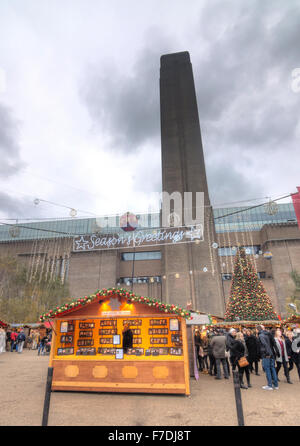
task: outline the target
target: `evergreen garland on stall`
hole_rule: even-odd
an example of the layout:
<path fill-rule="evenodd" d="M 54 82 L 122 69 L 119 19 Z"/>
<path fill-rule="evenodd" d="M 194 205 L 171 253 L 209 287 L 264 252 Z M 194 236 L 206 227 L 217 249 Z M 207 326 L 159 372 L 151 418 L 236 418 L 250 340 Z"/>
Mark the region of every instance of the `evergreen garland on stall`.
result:
<path fill-rule="evenodd" d="M 255 321 L 278 320 L 278 316 L 275 312 L 269 296 L 266 292 L 264 287 L 258 276 L 256 271 L 249 257 L 247 257 L 244 248 L 239 248 L 236 255 L 230 295 L 225 314 L 225 321 Z"/>
<path fill-rule="evenodd" d="M 191 316 L 190 311 L 173 304 L 165 304 L 156 299 L 137 295 L 132 292 L 122 288 L 111 288 L 107 289 L 99 290 L 94 294 L 77 299 L 75 299 L 61 306 L 59 306 L 49 311 L 42 314 L 39 319 L 42 322 L 58 315 L 64 315 L 77 308 L 79 308 L 96 300 L 103 301 L 106 299 L 115 295 L 126 298 L 129 301 L 133 303 L 142 303 L 155 308 L 166 313 L 169 313 L 183 317 L 190 320 Z"/>

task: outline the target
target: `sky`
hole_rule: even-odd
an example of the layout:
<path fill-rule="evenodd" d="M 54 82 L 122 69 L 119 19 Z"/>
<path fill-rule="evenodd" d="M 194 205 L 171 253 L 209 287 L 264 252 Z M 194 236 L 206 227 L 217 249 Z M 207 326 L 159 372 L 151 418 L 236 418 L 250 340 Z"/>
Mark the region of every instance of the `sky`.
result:
<path fill-rule="evenodd" d="M 158 194 L 161 190 L 161 160 L 159 86 L 160 55 L 189 50 L 193 68 L 210 198 L 214 207 L 238 202 L 252 204 L 265 201 L 267 197 L 277 198 L 295 192 L 300 183 L 299 165 L 300 109 L 300 5 L 298 0 L 245 0 L 241 1 L 211 0 L 151 0 L 142 2 L 137 0 L 42 0 L 0 0 L 0 219 L 68 218 L 73 207 L 77 212 L 77 217 L 114 214 L 130 211 L 140 213 L 157 209 Z"/>

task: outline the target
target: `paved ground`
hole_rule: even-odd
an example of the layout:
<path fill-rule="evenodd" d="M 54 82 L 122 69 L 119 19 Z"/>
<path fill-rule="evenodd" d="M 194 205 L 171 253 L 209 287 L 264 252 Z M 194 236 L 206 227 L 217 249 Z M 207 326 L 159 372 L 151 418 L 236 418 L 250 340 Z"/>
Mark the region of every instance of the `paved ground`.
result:
<path fill-rule="evenodd" d="M 228 426 L 237 425 L 237 420 L 232 379 L 217 381 L 208 375 L 201 375 L 199 381 L 191 379 L 191 396 L 159 395 L 104 394 L 71 392 L 53 392 L 51 397 L 49 425 L 56 426 L 217 426 Z M 48 363 L 49 356 L 37 356 L 36 351 L 24 350 L 22 354 L 6 352 L 0 355 L 0 426 L 34 426 L 41 425 Z M 242 391 L 245 426 L 298 426 L 300 422 L 300 382 L 295 368 L 291 373 L 292 385 L 286 384 L 282 369 L 279 374 L 281 379 L 279 391 L 264 391 L 260 388 L 266 384 L 264 375 L 259 377 L 251 375 L 253 388 Z"/>

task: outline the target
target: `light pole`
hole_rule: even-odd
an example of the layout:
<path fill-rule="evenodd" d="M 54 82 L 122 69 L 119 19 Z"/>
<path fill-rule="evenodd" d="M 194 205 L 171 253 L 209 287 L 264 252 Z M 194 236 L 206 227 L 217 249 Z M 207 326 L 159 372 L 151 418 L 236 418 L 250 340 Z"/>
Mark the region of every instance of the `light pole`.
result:
<path fill-rule="evenodd" d="M 297 312 L 297 306 L 295 304 L 291 303 L 289 303 L 288 306 L 293 309 L 296 314 Z"/>

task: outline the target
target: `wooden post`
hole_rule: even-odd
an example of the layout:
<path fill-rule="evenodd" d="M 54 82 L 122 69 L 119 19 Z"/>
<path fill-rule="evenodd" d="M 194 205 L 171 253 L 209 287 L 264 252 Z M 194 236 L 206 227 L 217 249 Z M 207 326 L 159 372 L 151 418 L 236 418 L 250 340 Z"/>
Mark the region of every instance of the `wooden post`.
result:
<path fill-rule="evenodd" d="M 240 385 L 239 377 L 239 373 L 237 371 L 233 371 L 233 379 L 235 396 L 237 415 L 238 421 L 238 425 L 240 426 L 244 426 L 244 420 L 242 403 Z"/>

